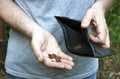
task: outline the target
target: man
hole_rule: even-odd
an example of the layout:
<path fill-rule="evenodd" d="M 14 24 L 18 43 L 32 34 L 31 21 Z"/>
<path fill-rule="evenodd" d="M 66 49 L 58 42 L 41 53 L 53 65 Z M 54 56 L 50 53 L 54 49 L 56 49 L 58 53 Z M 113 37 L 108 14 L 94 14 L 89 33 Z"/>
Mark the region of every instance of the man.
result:
<path fill-rule="evenodd" d="M 95 79 L 96 77 L 96 72 L 98 68 L 98 59 L 96 58 L 83 57 L 74 55 L 68 52 L 68 51 L 65 46 L 63 35 L 62 31 L 54 16 L 63 16 L 72 18 L 78 20 L 82 20 L 82 24 L 81 25 L 83 29 L 88 27 L 91 21 L 92 21 L 95 26 L 96 30 L 97 36 L 94 36 L 94 34 L 90 34 L 89 36 L 92 41 L 101 45 L 102 47 L 109 48 L 110 45 L 109 40 L 109 35 L 107 25 L 105 21 L 105 14 L 108 10 L 111 4 L 112 4 L 112 0 L 88 0 L 90 1 L 82 0 L 15 0 L 14 2 L 11 0 L 0 0 L 0 17 L 5 21 L 10 24 L 12 28 L 10 32 L 10 37 L 8 43 L 7 55 L 5 65 L 6 71 L 8 74 L 8 79 L 61 79 Z M 50 54 L 54 54 L 60 57 L 61 57 L 61 62 L 54 62 L 47 56 Z"/>

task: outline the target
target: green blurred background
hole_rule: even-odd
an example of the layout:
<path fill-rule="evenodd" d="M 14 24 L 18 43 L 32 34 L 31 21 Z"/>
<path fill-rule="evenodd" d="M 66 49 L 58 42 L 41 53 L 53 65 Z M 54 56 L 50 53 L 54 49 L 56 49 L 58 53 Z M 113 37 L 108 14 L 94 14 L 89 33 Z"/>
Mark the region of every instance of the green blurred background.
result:
<path fill-rule="evenodd" d="M 113 51 L 117 53 L 116 55 L 109 57 L 101 58 L 99 62 L 100 62 L 98 74 L 98 78 L 96 79 L 120 79 L 120 0 L 116 0 L 115 3 L 111 8 L 106 17 L 106 19 L 109 29 L 111 44 L 111 51 Z"/>

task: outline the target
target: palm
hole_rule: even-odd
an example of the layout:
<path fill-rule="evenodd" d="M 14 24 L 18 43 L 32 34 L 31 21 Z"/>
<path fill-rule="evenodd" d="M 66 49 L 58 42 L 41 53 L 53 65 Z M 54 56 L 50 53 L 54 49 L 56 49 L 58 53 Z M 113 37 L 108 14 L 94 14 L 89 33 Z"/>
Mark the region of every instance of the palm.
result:
<path fill-rule="evenodd" d="M 34 36 L 34 40 L 31 41 L 35 41 L 37 42 L 33 42 L 32 45 L 33 49 L 34 52 L 37 58 L 38 58 L 38 62 L 39 61 L 39 57 L 41 57 L 40 60 L 42 57 L 42 61 L 41 59 L 40 62 L 41 62 L 48 67 L 57 68 L 58 68 L 72 69 L 73 64 L 74 65 L 71 57 L 63 53 L 59 47 L 59 46 L 56 40 L 53 36 L 53 35 L 48 32 L 43 32 L 45 33 L 38 33 L 40 34 L 36 33 L 39 35 Z M 55 54 L 57 56 L 61 57 L 61 58 L 60 62 L 56 62 L 55 59 L 51 59 L 49 58 L 49 54 Z M 40 47 L 37 52 L 35 51 L 34 50 L 36 50 L 36 48 L 37 48 Z M 42 56 L 38 56 L 38 55 L 42 55 Z M 40 36 L 40 38 L 37 37 Z M 41 51 L 40 49 L 41 47 Z"/>

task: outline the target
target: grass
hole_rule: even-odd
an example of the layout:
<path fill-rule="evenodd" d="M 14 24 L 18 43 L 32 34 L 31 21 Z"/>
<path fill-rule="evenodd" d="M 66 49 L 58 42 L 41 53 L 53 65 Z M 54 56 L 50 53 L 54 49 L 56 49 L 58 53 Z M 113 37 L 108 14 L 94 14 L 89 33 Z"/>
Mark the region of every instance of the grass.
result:
<path fill-rule="evenodd" d="M 113 56 L 109 57 L 107 57 L 100 59 L 100 65 L 98 73 L 98 79 L 120 79 L 120 49 L 119 51 L 120 47 L 120 9 L 119 11 L 120 1 L 118 0 L 116 0 L 116 1 L 115 5 L 111 8 L 107 16 L 106 15 L 106 20 L 109 27 L 110 35 L 111 45 L 111 49 L 109 50 L 116 52 L 117 52 L 117 54 Z"/>
<path fill-rule="evenodd" d="M 6 75 L 3 69 L 0 69 L 0 79 L 7 79 Z"/>

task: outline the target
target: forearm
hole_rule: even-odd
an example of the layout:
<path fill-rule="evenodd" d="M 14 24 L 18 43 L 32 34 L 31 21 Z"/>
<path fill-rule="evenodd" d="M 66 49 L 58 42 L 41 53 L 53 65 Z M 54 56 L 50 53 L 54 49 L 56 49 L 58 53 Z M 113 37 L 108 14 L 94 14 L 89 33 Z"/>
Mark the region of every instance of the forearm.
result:
<path fill-rule="evenodd" d="M 11 27 L 23 33 L 29 37 L 31 37 L 31 33 L 33 30 L 34 29 L 41 29 L 38 25 L 29 18 L 24 12 L 25 11 L 20 10 L 22 9 L 20 8 L 11 0 L 0 0 L 0 18 L 1 18 L 9 24 L 11 25 Z"/>
<path fill-rule="evenodd" d="M 96 0 L 96 1 L 92 7 L 93 8 L 102 9 L 105 15 L 107 13 L 109 9 L 112 5 L 113 4 L 113 0 Z"/>

